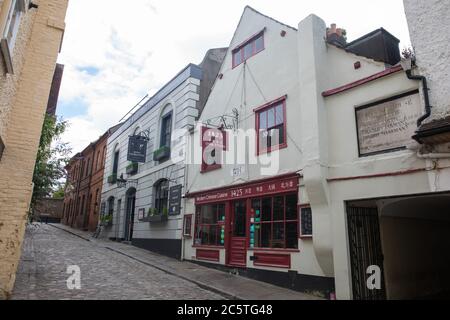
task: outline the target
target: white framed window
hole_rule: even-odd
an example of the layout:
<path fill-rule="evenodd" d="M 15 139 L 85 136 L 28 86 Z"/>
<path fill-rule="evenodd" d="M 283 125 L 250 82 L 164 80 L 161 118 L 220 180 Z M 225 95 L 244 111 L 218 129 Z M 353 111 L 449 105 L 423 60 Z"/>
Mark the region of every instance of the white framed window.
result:
<path fill-rule="evenodd" d="M 13 52 L 19 28 L 22 15 L 27 9 L 28 4 L 28 0 L 12 0 L 11 3 L 6 20 L 5 28 L 4 28 L 0 44 L 1 51 L 5 62 L 7 74 L 8 73 L 14 74 L 12 59 Z"/>

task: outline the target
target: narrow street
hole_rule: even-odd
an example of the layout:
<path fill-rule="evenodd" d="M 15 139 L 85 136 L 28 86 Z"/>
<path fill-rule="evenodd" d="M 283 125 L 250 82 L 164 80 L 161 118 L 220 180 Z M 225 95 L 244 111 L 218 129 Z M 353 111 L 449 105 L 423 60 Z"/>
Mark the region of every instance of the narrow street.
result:
<path fill-rule="evenodd" d="M 135 300 L 148 299 L 169 300 L 184 299 L 225 299 L 221 296 L 203 289 L 192 283 L 149 266 L 145 265 L 125 256 L 106 249 L 98 244 L 90 242 L 49 225 L 37 225 L 28 228 L 21 261 L 12 298 L 14 300 L 44 300 L 77 299 L 100 300 L 110 299 L 117 300 L 130 299 Z M 81 290 L 69 290 L 66 282 L 70 275 L 67 271 L 68 266 L 79 265 L 81 272 Z"/>
<path fill-rule="evenodd" d="M 35 224 L 28 226 L 15 286 L 12 297 L 13 300 L 58 300 L 64 299 L 89 300 L 179 300 L 212 300 L 235 299 L 258 300 L 309 300 L 318 298 L 301 293 L 186 262 L 182 262 L 127 245 L 110 241 L 93 239 L 91 233 L 79 231 L 60 225 Z M 80 270 L 81 289 L 69 290 L 66 280 L 74 273 L 68 273 L 69 266 L 78 266 Z"/>

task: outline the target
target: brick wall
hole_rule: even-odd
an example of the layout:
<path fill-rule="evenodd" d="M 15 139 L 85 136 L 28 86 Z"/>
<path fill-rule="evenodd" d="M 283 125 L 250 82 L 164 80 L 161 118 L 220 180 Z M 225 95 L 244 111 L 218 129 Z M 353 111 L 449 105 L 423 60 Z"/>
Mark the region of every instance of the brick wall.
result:
<path fill-rule="evenodd" d="M 65 25 L 64 20 L 69 0 L 35 0 L 40 8 L 30 10 L 24 17 L 19 33 L 13 56 L 15 71 L 15 75 L 5 75 L 4 68 L 0 66 L 0 132 L 5 142 L 6 148 L 0 163 L 0 299 L 8 298 L 11 293 L 14 283 L 25 229 L 26 219 L 32 192 L 32 177 L 41 130 L 49 96 L 52 79 Z"/>
<path fill-rule="evenodd" d="M 41 218 L 41 220 L 45 219 L 47 216 L 52 218 L 54 221 L 62 218 L 63 204 L 63 199 L 55 199 L 47 198 L 43 199 L 38 199 L 34 208 L 34 212 L 33 212 L 35 217 Z"/>

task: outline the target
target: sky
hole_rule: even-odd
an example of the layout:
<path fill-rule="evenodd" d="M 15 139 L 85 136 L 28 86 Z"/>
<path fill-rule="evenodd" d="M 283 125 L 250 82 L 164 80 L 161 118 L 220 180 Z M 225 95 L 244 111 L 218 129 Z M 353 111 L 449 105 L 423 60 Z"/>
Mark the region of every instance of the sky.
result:
<path fill-rule="evenodd" d="M 313 12 L 329 24 L 334 23 L 347 30 L 347 38 L 351 41 L 376 29 L 383 27 L 401 40 L 400 49 L 410 46 L 409 34 L 402 0 L 346 0 L 342 1 L 324 0 L 303 1 L 299 0 L 228 0 L 224 1 L 212 0 L 70 0 L 66 18 L 66 27 L 62 51 L 58 59 L 65 67 L 57 111 L 58 115 L 69 122 L 69 127 L 63 137 L 64 141 L 70 143 L 74 153 L 82 151 L 89 143 L 95 141 L 109 128 L 119 123 L 120 119 L 147 94 L 152 95 L 189 63 L 200 63 L 209 48 L 228 47 L 246 4 L 288 25 L 297 27 L 299 22 Z"/>

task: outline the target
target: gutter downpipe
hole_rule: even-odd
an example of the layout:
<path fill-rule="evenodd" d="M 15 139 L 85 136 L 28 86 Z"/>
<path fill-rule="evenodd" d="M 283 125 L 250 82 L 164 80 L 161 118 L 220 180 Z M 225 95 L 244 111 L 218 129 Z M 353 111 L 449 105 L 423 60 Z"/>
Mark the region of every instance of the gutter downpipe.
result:
<path fill-rule="evenodd" d="M 417 127 L 419 128 L 425 120 L 429 118 L 431 115 L 432 106 L 430 104 L 429 93 L 429 89 L 427 83 L 427 78 L 424 76 L 417 75 L 413 75 L 411 69 L 407 70 L 406 69 L 407 78 L 411 80 L 422 81 L 423 87 L 423 91 L 425 103 L 425 114 L 418 119 L 417 122 Z"/>

